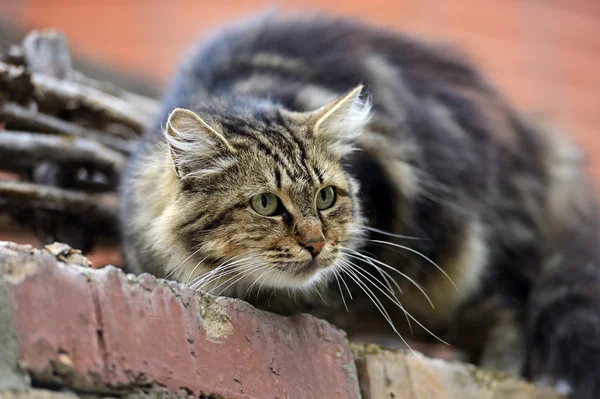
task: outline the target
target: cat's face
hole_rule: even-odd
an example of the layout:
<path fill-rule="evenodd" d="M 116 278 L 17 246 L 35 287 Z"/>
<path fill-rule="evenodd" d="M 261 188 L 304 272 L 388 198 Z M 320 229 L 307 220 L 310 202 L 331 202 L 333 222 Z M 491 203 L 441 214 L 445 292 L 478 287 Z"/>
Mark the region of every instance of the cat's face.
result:
<path fill-rule="evenodd" d="M 358 90 L 313 113 L 302 114 L 273 110 L 239 113 L 231 111 L 225 115 L 202 115 L 202 119 L 190 111 L 177 110 L 172 113 L 167 128 L 171 154 L 182 192 L 168 210 L 174 231 L 186 249 L 189 259 L 174 274 L 177 278 L 216 293 L 227 292 L 230 285 L 247 289 L 250 285 L 293 288 L 306 287 L 340 265 L 340 250 L 359 234 L 361 222 L 356 183 L 344 170 L 340 161 L 351 149 L 351 143 L 368 118 L 368 108 L 358 100 Z"/>

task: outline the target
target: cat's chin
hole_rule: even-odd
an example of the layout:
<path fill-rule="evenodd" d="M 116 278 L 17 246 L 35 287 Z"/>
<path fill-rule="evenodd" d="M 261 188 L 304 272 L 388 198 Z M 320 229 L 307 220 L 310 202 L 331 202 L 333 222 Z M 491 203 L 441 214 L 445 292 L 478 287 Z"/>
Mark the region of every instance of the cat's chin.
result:
<path fill-rule="evenodd" d="M 303 289 L 314 288 L 314 286 L 327 281 L 327 277 L 335 267 L 335 259 L 324 260 L 318 259 L 312 259 L 305 262 L 295 262 L 293 266 L 287 265 L 285 266 L 281 265 L 277 268 L 281 271 L 270 278 L 265 280 L 264 284 L 273 288 L 296 289 Z"/>

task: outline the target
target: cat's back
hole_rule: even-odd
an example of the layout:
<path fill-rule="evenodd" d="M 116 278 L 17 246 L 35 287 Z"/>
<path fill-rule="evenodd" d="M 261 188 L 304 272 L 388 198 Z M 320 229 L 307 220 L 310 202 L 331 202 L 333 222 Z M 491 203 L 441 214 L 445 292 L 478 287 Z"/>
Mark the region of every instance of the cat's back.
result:
<path fill-rule="evenodd" d="M 465 56 L 446 44 L 431 43 L 380 27 L 372 26 L 350 19 L 319 14 L 304 14 L 278 17 L 271 14 L 261 15 L 237 22 L 226 28 L 217 30 L 203 39 L 183 64 L 166 94 L 164 113 L 175 107 L 190 107 L 206 98 L 233 93 L 267 95 L 293 110 L 304 111 L 347 91 L 359 83 L 365 85 L 376 101 L 388 93 L 378 93 L 395 86 L 394 82 L 401 80 L 406 90 L 419 97 L 431 95 L 450 83 L 485 91 L 490 90 L 486 83 L 470 65 Z M 307 97 L 319 97 L 319 89 L 322 99 L 310 102 L 298 101 L 299 91 L 308 87 Z"/>

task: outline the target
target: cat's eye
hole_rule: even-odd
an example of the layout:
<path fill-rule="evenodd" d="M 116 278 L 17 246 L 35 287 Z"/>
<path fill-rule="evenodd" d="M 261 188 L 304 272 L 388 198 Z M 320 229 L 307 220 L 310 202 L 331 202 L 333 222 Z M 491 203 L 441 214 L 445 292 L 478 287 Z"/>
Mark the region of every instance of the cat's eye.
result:
<path fill-rule="evenodd" d="M 263 216 L 271 216 L 275 214 L 279 209 L 280 201 L 278 197 L 271 193 L 265 193 L 254 196 L 251 200 L 251 205 L 254 210 L 258 213 Z"/>
<path fill-rule="evenodd" d="M 335 203 L 336 197 L 334 188 L 331 186 L 327 186 L 319 191 L 317 195 L 316 202 L 317 209 L 324 210 L 331 207 Z"/>

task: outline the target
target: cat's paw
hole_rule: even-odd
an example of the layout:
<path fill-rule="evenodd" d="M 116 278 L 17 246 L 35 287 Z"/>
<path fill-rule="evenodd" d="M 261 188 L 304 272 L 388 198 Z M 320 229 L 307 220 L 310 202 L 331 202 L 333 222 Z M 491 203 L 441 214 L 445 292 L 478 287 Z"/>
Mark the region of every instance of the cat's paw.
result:
<path fill-rule="evenodd" d="M 533 381 L 533 383 L 539 386 L 552 388 L 558 393 L 567 397 L 575 399 L 576 398 L 572 396 L 573 392 L 573 388 L 572 384 L 567 381 L 563 379 L 558 379 L 550 376 L 544 375 L 536 377 Z"/>

